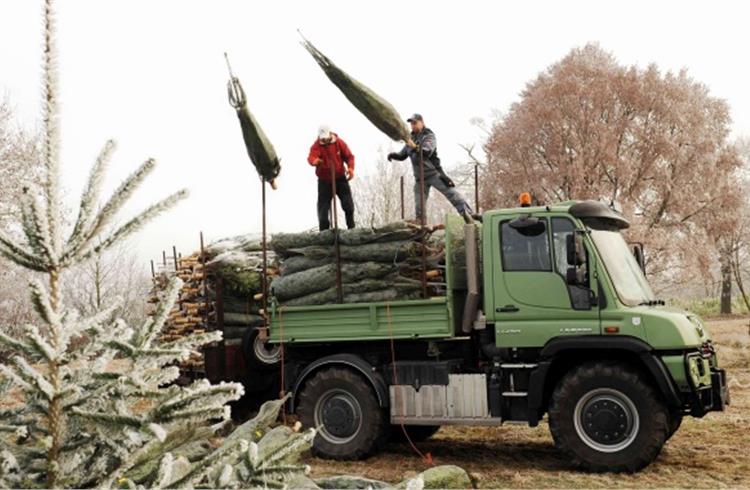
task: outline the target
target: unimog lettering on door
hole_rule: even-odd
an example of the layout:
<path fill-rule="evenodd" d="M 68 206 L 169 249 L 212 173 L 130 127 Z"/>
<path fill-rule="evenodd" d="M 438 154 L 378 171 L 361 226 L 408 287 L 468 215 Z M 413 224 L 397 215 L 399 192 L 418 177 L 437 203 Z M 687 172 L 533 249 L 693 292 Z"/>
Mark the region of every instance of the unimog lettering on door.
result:
<path fill-rule="evenodd" d="M 389 437 L 398 437 L 401 432 L 390 428 L 404 424 L 412 440 L 423 440 L 447 424 L 496 425 L 510 420 L 536 426 L 546 414 L 556 446 L 569 455 L 576 464 L 593 471 L 636 471 L 651 463 L 686 415 L 701 417 L 711 411 L 721 411 L 729 401 L 724 370 L 720 369 L 711 339 L 697 315 L 664 306 L 654 295 L 642 271 L 643 251 L 638 247 L 635 256 L 620 233 L 630 225 L 622 216 L 602 203 L 570 201 L 552 205 L 487 211 L 473 223 L 465 224 L 456 217 L 446 219 L 446 296 L 421 300 L 279 308 L 272 300 L 268 346 L 283 342 L 286 389 L 293 393 L 289 407 L 305 425 L 321 427 L 312 447 L 319 456 L 342 459 L 363 458 L 379 450 Z M 269 370 L 278 370 L 278 356 L 261 356 L 250 361 Z M 454 242 L 464 242 L 465 254 L 453 253 Z M 270 350 L 246 349 L 249 355 Z"/>

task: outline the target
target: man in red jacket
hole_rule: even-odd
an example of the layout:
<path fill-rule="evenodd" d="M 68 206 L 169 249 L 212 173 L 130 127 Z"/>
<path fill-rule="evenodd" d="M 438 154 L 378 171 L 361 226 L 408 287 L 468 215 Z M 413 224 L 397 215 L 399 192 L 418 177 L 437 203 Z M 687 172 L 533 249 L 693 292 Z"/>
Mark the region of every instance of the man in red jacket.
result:
<path fill-rule="evenodd" d="M 354 216 L 354 202 L 348 181 L 354 178 L 354 167 L 355 159 L 346 143 L 341 139 L 326 126 L 321 126 L 318 133 L 318 137 L 311 147 L 307 161 L 316 168 L 316 175 L 318 179 L 318 194 L 317 209 L 320 231 L 330 228 L 329 215 L 333 196 L 332 181 L 332 173 L 335 174 L 335 180 L 336 194 L 340 201 L 345 214 L 347 227 L 350 229 L 355 227 Z"/>

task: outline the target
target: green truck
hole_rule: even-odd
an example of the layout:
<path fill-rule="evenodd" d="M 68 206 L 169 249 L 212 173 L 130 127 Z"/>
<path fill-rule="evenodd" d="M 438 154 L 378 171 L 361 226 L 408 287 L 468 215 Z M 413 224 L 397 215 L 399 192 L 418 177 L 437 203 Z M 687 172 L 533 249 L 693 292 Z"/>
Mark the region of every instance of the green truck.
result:
<path fill-rule="evenodd" d="M 630 224 L 609 206 L 593 201 L 571 201 L 552 205 L 487 211 L 468 224 L 454 216 L 446 221 L 445 295 L 419 300 L 282 308 L 272 302 L 268 337 L 258 335 L 249 350 L 253 366 L 280 371 L 280 352 L 283 347 L 283 384 L 291 396 L 288 409 L 306 426 L 320 427 L 313 449 L 319 456 L 338 459 L 364 458 L 378 451 L 389 438 L 407 435 L 413 442 L 427 439 L 443 425 L 495 425 L 512 422 L 537 426 L 546 414 L 555 443 L 576 465 L 592 471 L 637 471 L 654 460 L 686 415 L 701 417 L 711 411 L 722 411 L 729 402 L 725 371 L 721 369 L 709 334 L 698 315 L 668 307 L 655 297 L 644 274 L 642 247 L 630 248 L 620 232 Z"/>

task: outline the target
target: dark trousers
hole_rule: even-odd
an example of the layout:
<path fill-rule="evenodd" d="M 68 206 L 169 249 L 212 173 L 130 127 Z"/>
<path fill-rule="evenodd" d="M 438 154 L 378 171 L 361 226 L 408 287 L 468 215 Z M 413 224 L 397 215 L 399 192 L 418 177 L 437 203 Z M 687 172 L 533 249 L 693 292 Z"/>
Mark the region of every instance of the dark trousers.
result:
<path fill-rule="evenodd" d="M 331 226 L 329 216 L 333 194 L 332 191 L 332 186 L 330 181 L 318 180 L 318 193 L 317 210 L 320 230 L 328 230 Z M 344 176 L 336 179 L 336 194 L 339 200 L 341 206 L 345 213 L 347 228 L 351 229 L 355 227 L 354 216 L 354 203 L 349 183 Z"/>

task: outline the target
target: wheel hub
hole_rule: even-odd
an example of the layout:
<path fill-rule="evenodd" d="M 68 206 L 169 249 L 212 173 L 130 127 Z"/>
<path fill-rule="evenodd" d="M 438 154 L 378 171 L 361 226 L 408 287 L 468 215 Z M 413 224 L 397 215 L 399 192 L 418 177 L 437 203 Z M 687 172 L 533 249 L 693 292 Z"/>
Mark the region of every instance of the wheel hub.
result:
<path fill-rule="evenodd" d="M 269 345 L 263 338 L 262 340 L 258 335 L 253 342 L 253 347 L 256 357 L 265 364 L 271 365 L 280 361 L 280 353 L 281 347 L 278 345 Z"/>
<path fill-rule="evenodd" d="M 639 424 L 639 417 L 638 412 L 632 400 L 621 392 L 610 388 L 600 388 L 589 392 L 580 399 L 575 407 L 574 418 L 575 429 L 580 438 L 590 447 L 602 452 L 617 452 L 630 445 L 638 434 Z"/>
<path fill-rule="evenodd" d="M 359 418 L 349 400 L 338 397 L 334 397 L 328 401 L 323 409 L 323 423 L 330 434 L 336 437 L 345 437 L 350 436 L 355 433 L 359 422 Z"/>
<path fill-rule="evenodd" d="M 316 405 L 315 416 L 316 424 L 322 426 L 320 432 L 322 436 L 332 442 L 340 444 L 348 442 L 356 436 L 362 426 L 362 412 L 358 401 L 350 394 L 344 391 L 333 390 L 321 397 Z"/>
<path fill-rule="evenodd" d="M 616 444 L 624 440 L 627 436 L 627 426 L 629 423 L 628 415 L 626 409 L 617 402 L 606 399 L 597 399 L 596 401 L 590 402 L 583 408 L 583 429 L 589 436 L 593 440 L 601 444 Z"/>

